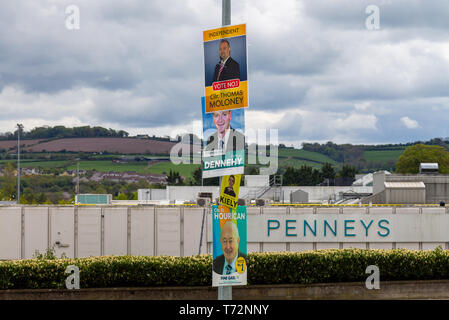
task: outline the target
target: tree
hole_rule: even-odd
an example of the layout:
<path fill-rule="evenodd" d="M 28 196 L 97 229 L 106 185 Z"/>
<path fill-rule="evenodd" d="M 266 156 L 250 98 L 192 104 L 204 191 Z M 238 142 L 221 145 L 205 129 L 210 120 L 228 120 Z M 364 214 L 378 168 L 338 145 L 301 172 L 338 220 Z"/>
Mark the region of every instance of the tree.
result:
<path fill-rule="evenodd" d="M 167 178 L 167 183 L 173 185 L 181 185 L 183 184 L 183 180 L 180 175 L 179 172 L 170 170 L 169 174 Z"/>
<path fill-rule="evenodd" d="M 283 184 L 288 186 L 297 184 L 296 183 L 296 173 L 294 168 L 292 167 L 287 167 L 287 168 L 283 175 Z"/>
<path fill-rule="evenodd" d="M 207 178 L 203 179 L 203 185 L 206 186 L 219 186 L 220 184 L 220 178 L 218 177 L 214 177 L 212 178 Z"/>
<path fill-rule="evenodd" d="M 151 185 L 144 179 L 139 179 L 137 183 L 136 184 L 136 188 L 139 189 L 146 189 L 151 188 Z"/>
<path fill-rule="evenodd" d="M 326 164 L 325 162 L 321 168 L 321 173 L 323 178 L 326 179 L 335 179 L 336 173 L 334 169 L 330 163 L 326 162 Z"/>
<path fill-rule="evenodd" d="M 445 148 L 441 146 L 431 145 L 418 144 L 411 146 L 407 147 L 396 163 L 396 172 L 406 174 L 417 174 L 419 171 L 419 167 L 420 163 L 438 163 L 440 173 L 449 173 L 449 152 Z"/>
<path fill-rule="evenodd" d="M 189 180 L 189 184 L 192 185 L 201 186 L 202 182 L 202 170 L 201 166 L 198 166 L 194 171 L 192 175 L 192 179 Z"/>
<path fill-rule="evenodd" d="M 35 200 L 38 204 L 42 204 L 48 200 L 48 199 L 45 194 L 45 193 L 42 192 L 37 194 Z"/>
<path fill-rule="evenodd" d="M 34 193 L 32 188 L 28 187 L 26 188 L 24 188 L 24 190 L 23 194 L 21 198 L 21 204 L 23 200 L 26 203 L 32 203 L 34 199 Z"/>
<path fill-rule="evenodd" d="M 128 198 L 126 194 L 122 193 L 120 193 L 116 198 L 116 200 L 128 200 Z"/>
<path fill-rule="evenodd" d="M 14 166 L 9 162 L 6 166 L 4 170 L 4 175 L 3 182 L 1 185 L 0 193 L 3 200 L 6 200 L 15 199 L 16 191 L 16 187 L 17 185 L 16 180 L 14 176 Z"/>
<path fill-rule="evenodd" d="M 310 166 L 303 164 L 297 171 L 296 169 L 299 185 L 303 185 L 305 186 L 309 185 L 313 185 L 313 181 L 312 183 L 313 177 L 313 168 Z"/>
<path fill-rule="evenodd" d="M 304 164 L 298 169 L 291 167 L 287 167 L 287 168 L 283 175 L 283 184 L 293 186 L 293 185 L 312 186 L 316 185 L 322 182 L 322 176 L 319 170 L 315 169 L 310 166 Z"/>
<path fill-rule="evenodd" d="M 247 171 L 249 175 L 259 175 L 260 173 L 260 169 L 258 167 L 254 166 L 249 166 L 248 168 L 247 166 Z"/>
<path fill-rule="evenodd" d="M 343 178 L 349 178 L 354 179 L 356 174 L 358 173 L 358 170 L 353 166 L 346 164 L 345 163 L 342 167 L 341 171 L 339 172 L 339 176 Z"/>

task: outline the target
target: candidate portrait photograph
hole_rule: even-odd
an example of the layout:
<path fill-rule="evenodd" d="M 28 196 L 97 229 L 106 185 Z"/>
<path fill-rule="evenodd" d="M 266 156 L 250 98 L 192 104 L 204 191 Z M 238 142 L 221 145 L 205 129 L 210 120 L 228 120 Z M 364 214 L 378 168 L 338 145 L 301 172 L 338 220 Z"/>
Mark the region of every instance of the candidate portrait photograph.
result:
<path fill-rule="evenodd" d="M 222 254 L 216 257 L 213 261 L 213 271 L 218 274 L 223 275 L 228 275 L 237 272 L 236 265 L 237 259 L 242 256 L 247 262 L 247 258 L 246 254 L 239 250 L 240 238 L 239 231 L 237 226 L 235 222 L 231 221 L 227 221 L 221 228 L 220 239 Z"/>
<path fill-rule="evenodd" d="M 224 194 L 226 194 L 233 197 L 236 197 L 235 191 L 234 191 L 233 187 L 235 183 L 235 177 L 234 175 L 230 175 L 228 179 L 228 185 L 224 190 Z"/>
<path fill-rule="evenodd" d="M 245 143 L 245 135 L 236 129 L 238 128 L 243 130 L 244 121 L 243 112 L 240 108 L 235 110 L 230 110 L 216 111 L 205 115 L 208 119 L 205 120 L 206 124 L 205 128 L 209 128 L 204 133 L 206 145 L 204 151 L 214 151 L 218 153 L 225 153 L 244 149 Z M 236 121 L 232 121 L 234 115 L 238 116 L 237 117 Z M 210 119 L 211 117 L 213 126 L 210 125 Z M 233 128 L 232 124 L 238 125 Z"/>
<path fill-rule="evenodd" d="M 246 35 L 235 37 L 215 40 L 204 43 L 205 69 L 205 87 L 211 86 L 215 82 L 236 79 L 243 81 L 247 81 Z"/>

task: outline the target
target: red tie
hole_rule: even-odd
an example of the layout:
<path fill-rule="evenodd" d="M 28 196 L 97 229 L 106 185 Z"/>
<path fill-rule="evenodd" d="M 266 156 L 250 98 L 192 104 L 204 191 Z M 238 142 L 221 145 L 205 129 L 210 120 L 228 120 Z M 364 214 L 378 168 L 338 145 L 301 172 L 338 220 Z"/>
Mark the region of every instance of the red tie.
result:
<path fill-rule="evenodd" d="M 217 82 L 219 80 L 221 73 L 224 67 L 224 64 L 221 64 L 218 74 L 217 78 Z"/>

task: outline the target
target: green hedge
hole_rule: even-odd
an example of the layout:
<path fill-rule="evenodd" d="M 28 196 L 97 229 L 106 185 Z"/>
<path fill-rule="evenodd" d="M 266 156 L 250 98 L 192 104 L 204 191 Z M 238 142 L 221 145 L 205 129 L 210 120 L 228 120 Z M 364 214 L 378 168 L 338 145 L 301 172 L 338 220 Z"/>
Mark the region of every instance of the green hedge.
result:
<path fill-rule="evenodd" d="M 432 251 L 415 251 L 402 249 L 386 250 L 340 249 L 308 251 L 304 252 L 252 253 L 248 254 L 248 284 L 300 284 L 365 281 L 366 277 L 365 270 L 368 265 L 377 265 L 380 270 L 380 280 L 416 280 L 449 279 L 449 252 L 439 248 Z M 75 265 L 80 268 L 80 288 L 163 286 L 211 286 L 212 260 L 211 254 L 190 257 L 182 257 L 159 256 L 155 257 L 135 256 L 108 256 L 73 259 L 32 259 L 0 262 L 0 289 L 51 288 L 65 288 L 65 280 L 69 274 L 65 274 L 66 266 Z"/>

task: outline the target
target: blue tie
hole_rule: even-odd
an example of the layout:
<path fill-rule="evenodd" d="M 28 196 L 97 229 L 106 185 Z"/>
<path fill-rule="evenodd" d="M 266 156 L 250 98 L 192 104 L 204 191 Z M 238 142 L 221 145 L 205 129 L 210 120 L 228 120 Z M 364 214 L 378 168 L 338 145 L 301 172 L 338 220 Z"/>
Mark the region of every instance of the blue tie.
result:
<path fill-rule="evenodd" d="M 222 151 L 223 149 L 224 151 L 224 140 L 219 141 L 221 142 L 220 146 Z"/>
<path fill-rule="evenodd" d="M 232 269 L 231 265 L 228 265 L 224 268 L 226 268 L 226 275 L 232 274 L 231 273 Z"/>

